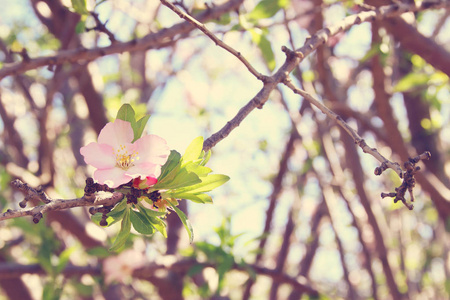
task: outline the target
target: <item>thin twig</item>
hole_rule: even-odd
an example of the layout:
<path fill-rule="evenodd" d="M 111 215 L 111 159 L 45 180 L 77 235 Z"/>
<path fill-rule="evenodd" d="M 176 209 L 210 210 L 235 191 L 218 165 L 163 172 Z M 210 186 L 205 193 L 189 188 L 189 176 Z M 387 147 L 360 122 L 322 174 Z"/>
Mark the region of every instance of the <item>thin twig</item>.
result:
<path fill-rule="evenodd" d="M 105 47 L 98 47 L 89 49 L 81 48 L 61 51 L 51 56 L 47 56 L 32 58 L 26 61 L 22 61 L 11 63 L 5 63 L 0 70 L 0 80 L 7 76 L 20 74 L 30 70 L 45 66 L 50 66 L 59 65 L 68 62 L 86 62 L 91 61 L 103 56 L 120 53 L 147 50 L 151 48 L 155 49 L 165 47 L 172 44 L 175 36 L 187 33 L 195 28 L 188 22 L 182 22 L 169 28 L 165 28 L 155 33 L 151 33 L 140 39 L 136 39 L 126 42 L 117 42 L 112 45 Z M 210 19 L 214 19 L 227 12 L 237 9 L 244 0 L 231 0 L 221 5 L 215 6 L 198 15 L 197 19 L 203 22 Z"/>
<path fill-rule="evenodd" d="M 115 43 L 116 41 L 114 34 L 109 30 L 106 27 L 107 21 L 104 23 L 101 22 L 97 13 L 93 12 L 91 12 L 91 16 L 94 18 L 96 25 L 95 27 L 91 28 L 87 28 L 84 30 L 89 31 L 93 30 L 105 33 L 108 37 L 111 43 Z"/>
<path fill-rule="evenodd" d="M 267 101 L 271 93 L 279 83 L 284 82 L 289 74 L 310 54 L 317 48 L 325 43 L 330 37 L 347 30 L 355 25 L 365 22 L 370 22 L 400 15 L 406 12 L 414 12 L 429 9 L 434 9 L 450 7 L 450 1 L 438 2 L 427 2 L 399 5 L 395 4 L 383 6 L 373 11 L 366 11 L 347 17 L 333 25 L 322 29 L 306 40 L 305 44 L 300 48 L 292 51 L 283 45 L 282 51 L 286 53 L 286 61 L 278 70 L 275 74 L 269 77 L 265 78 L 264 87 L 243 107 L 239 111 L 236 116 L 225 124 L 225 126 L 205 140 L 203 148 L 206 152 L 229 135 L 233 129 L 239 126 L 241 122 L 245 119 L 254 108 L 262 108 Z M 394 168 L 398 174 L 401 174 L 399 166 Z"/>
<path fill-rule="evenodd" d="M 313 105 L 319 109 L 331 119 L 336 121 L 353 139 L 355 143 L 362 149 L 364 153 L 368 153 L 378 160 L 382 165 L 384 169 L 389 168 L 393 169 L 401 179 L 403 175 L 403 171 L 398 163 L 389 161 L 389 160 L 380 154 L 376 148 L 372 148 L 368 146 L 364 139 L 360 137 L 358 133 L 345 122 L 342 118 L 327 107 L 308 93 L 294 86 L 290 79 L 288 79 L 283 83 L 295 93 L 300 95 Z"/>
<path fill-rule="evenodd" d="M 237 58 L 246 66 L 250 73 L 254 75 L 258 80 L 264 81 L 266 77 L 257 71 L 247 60 L 242 54 L 231 47 L 225 43 L 217 37 L 210 31 L 206 27 L 206 26 L 178 8 L 170 2 L 165 0 L 160 0 L 162 4 L 166 6 L 177 14 L 182 18 L 189 22 L 203 32 L 207 36 L 214 41 L 216 45 L 224 49 L 229 52 Z"/>

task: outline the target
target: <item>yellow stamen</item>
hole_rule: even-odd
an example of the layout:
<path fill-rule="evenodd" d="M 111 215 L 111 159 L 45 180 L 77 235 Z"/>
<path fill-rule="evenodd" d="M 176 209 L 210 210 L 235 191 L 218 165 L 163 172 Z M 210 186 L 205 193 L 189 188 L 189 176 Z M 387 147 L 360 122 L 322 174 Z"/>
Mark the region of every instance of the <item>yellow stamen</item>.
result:
<path fill-rule="evenodd" d="M 121 145 L 117 151 L 116 158 L 116 165 L 121 168 L 127 171 L 130 167 L 134 166 L 134 162 L 140 158 L 135 156 L 137 155 L 137 152 L 136 152 L 129 154 L 125 146 Z"/>

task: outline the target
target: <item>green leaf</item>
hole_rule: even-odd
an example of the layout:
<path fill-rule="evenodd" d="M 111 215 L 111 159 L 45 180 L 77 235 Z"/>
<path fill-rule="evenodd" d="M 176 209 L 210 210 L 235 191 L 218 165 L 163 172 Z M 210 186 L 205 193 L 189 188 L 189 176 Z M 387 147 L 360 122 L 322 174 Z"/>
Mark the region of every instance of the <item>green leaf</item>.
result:
<path fill-rule="evenodd" d="M 180 153 L 174 150 L 171 150 L 170 154 L 166 162 L 162 167 L 161 169 L 161 173 L 158 179 L 158 182 L 164 181 L 167 177 L 171 179 L 176 175 L 176 172 L 172 172 L 178 165 L 180 161 L 181 157 Z M 172 178 L 169 177 L 170 174 Z"/>
<path fill-rule="evenodd" d="M 205 194 L 201 194 L 183 193 L 172 193 L 174 194 L 170 194 L 173 198 L 182 199 L 188 199 L 194 202 L 199 203 L 211 203 L 213 202 L 211 197 L 209 195 Z"/>
<path fill-rule="evenodd" d="M 117 114 L 116 119 L 120 119 L 124 121 L 130 122 L 133 127 L 134 122 L 135 123 L 136 123 L 135 116 L 135 112 L 131 105 L 129 104 L 123 104 L 120 108 Z"/>
<path fill-rule="evenodd" d="M 86 249 L 86 253 L 90 255 L 95 256 L 99 258 L 104 258 L 108 257 L 112 255 L 107 249 L 102 246 L 97 247 Z"/>
<path fill-rule="evenodd" d="M 56 287 L 55 286 L 54 281 L 48 281 L 44 286 L 42 294 L 42 300 L 55 300 L 59 299 L 59 295 L 58 290 L 61 290 Z"/>
<path fill-rule="evenodd" d="M 113 244 L 109 250 L 110 251 L 116 251 L 123 247 L 124 246 L 127 239 L 130 234 L 131 226 L 130 216 L 130 212 L 131 208 L 127 208 L 123 217 L 121 224 L 121 228 Z"/>
<path fill-rule="evenodd" d="M 360 59 L 361 64 L 362 63 L 367 61 L 376 55 L 382 55 L 383 53 L 380 49 L 381 43 L 374 43 L 371 48 L 367 51 L 363 58 Z"/>
<path fill-rule="evenodd" d="M 53 265 L 52 266 L 50 257 L 51 253 L 49 251 L 48 247 L 44 246 L 46 245 L 44 243 L 39 250 L 37 256 L 38 262 L 43 269 L 44 269 L 46 273 L 50 275 L 55 273 L 54 272 Z"/>
<path fill-rule="evenodd" d="M 166 238 L 167 238 L 167 234 L 166 225 L 164 221 L 157 217 L 148 216 L 153 226 Z"/>
<path fill-rule="evenodd" d="M 86 0 L 71 0 L 72 6 L 73 8 L 77 13 L 81 15 L 85 15 L 89 14 L 89 12 L 86 7 Z"/>
<path fill-rule="evenodd" d="M 85 26 L 85 22 L 84 20 L 80 20 L 77 24 L 75 28 L 75 32 L 78 34 L 80 34 L 84 32 L 86 27 Z"/>
<path fill-rule="evenodd" d="M 267 38 L 267 34 L 261 31 L 254 30 L 250 30 L 251 36 L 252 34 L 252 39 L 258 46 L 262 53 L 264 61 L 265 61 L 267 66 L 270 71 L 274 70 L 276 65 L 274 53 L 272 49 L 270 41 Z"/>
<path fill-rule="evenodd" d="M 194 236 L 193 229 L 191 224 L 184 213 L 178 208 L 169 201 L 168 202 L 172 207 L 175 211 L 179 217 L 187 231 L 189 236 L 189 240 L 191 244 L 193 241 Z"/>
<path fill-rule="evenodd" d="M 202 153 L 202 160 L 200 164 L 201 166 L 205 166 L 209 160 L 211 156 L 211 150 L 210 150 L 205 154 L 203 150 Z"/>
<path fill-rule="evenodd" d="M 150 115 L 146 115 L 137 121 L 136 120 L 135 116 L 135 112 L 131 105 L 129 104 L 123 104 L 120 108 L 117 114 L 116 119 L 120 119 L 124 121 L 130 122 L 132 128 L 134 133 L 134 137 L 133 142 L 140 138 L 141 137 L 145 127 L 150 117 Z"/>
<path fill-rule="evenodd" d="M 148 222 L 165 237 L 167 238 L 166 224 L 158 217 L 157 216 L 165 215 L 167 213 L 163 212 L 153 211 L 154 210 L 147 209 L 140 204 L 138 204 L 137 207 L 144 217 L 146 217 Z"/>
<path fill-rule="evenodd" d="M 206 242 L 196 242 L 195 245 L 196 248 L 205 254 L 208 259 L 208 261 L 216 261 L 216 258 L 218 254 L 218 252 L 222 253 L 223 251 L 221 248 Z"/>
<path fill-rule="evenodd" d="M 131 210 L 130 213 L 130 219 L 134 229 L 138 232 L 145 235 L 150 235 L 154 233 L 154 229 L 152 225 L 150 223 L 147 217 L 142 213 L 138 211 Z"/>
<path fill-rule="evenodd" d="M 132 125 L 134 133 L 134 138 L 133 142 L 140 138 L 141 137 L 145 127 L 150 117 L 150 115 L 146 115 L 140 119 L 135 123 L 133 128 L 133 122 Z"/>
<path fill-rule="evenodd" d="M 227 182 L 230 178 L 230 177 L 225 175 L 219 174 L 211 174 L 213 175 L 209 175 L 206 177 L 202 178 L 202 182 L 197 184 L 178 189 L 176 193 L 188 192 L 193 194 L 197 193 L 201 193 L 210 191 L 217 187 L 222 185 Z"/>
<path fill-rule="evenodd" d="M 235 261 L 233 256 L 227 253 L 223 253 L 223 256 L 221 257 L 220 262 L 217 266 L 218 280 L 218 285 L 217 292 L 221 291 L 223 287 L 225 275 L 232 267 L 233 266 Z"/>
<path fill-rule="evenodd" d="M 59 261 L 56 267 L 55 272 L 57 274 L 61 273 L 64 269 L 69 261 L 71 255 L 76 249 L 75 247 L 71 247 L 66 249 L 59 255 Z"/>
<path fill-rule="evenodd" d="M 142 204 L 141 205 L 140 203 L 135 206 L 139 209 L 139 211 L 150 217 L 158 217 L 165 216 L 166 214 L 166 212 L 161 212 L 154 210 L 145 208 Z"/>
<path fill-rule="evenodd" d="M 197 274 L 201 273 L 206 266 L 207 265 L 201 264 L 194 264 L 188 271 L 186 275 L 189 277 L 191 277 Z"/>
<path fill-rule="evenodd" d="M 182 165 L 188 162 L 196 160 L 200 157 L 202 151 L 203 145 L 203 138 L 204 137 L 200 136 L 196 138 L 195 138 L 187 148 L 184 154 L 181 159 L 182 163 Z"/>
<path fill-rule="evenodd" d="M 212 19 L 211 21 L 217 24 L 222 25 L 227 25 L 231 22 L 231 18 L 230 13 L 225 13 L 221 15 L 220 16 L 218 19 Z"/>
<path fill-rule="evenodd" d="M 410 90 L 414 88 L 414 87 L 423 86 L 427 84 L 429 80 L 429 75 L 422 73 L 409 73 L 401 79 L 400 80 L 394 88 L 394 91 L 399 92 L 409 91 Z"/>
<path fill-rule="evenodd" d="M 126 200 L 123 200 L 118 204 L 107 214 L 108 218 L 106 220 L 108 224 L 107 227 L 108 227 L 120 221 L 124 216 L 127 205 Z M 102 215 L 101 213 L 97 213 L 91 217 L 91 220 L 98 225 L 99 225 L 100 220 L 102 219 Z"/>
<path fill-rule="evenodd" d="M 289 4 L 290 0 L 261 0 L 256 6 L 253 11 L 248 14 L 248 18 L 251 20 L 256 20 L 270 18 L 276 14 L 281 8 L 285 8 Z"/>
<path fill-rule="evenodd" d="M 210 168 L 206 167 L 203 166 L 199 164 L 200 162 L 198 163 L 190 162 L 185 165 L 185 169 L 189 172 L 190 172 L 194 173 L 200 177 L 202 177 L 206 176 L 213 171 Z"/>
<path fill-rule="evenodd" d="M 263 57 L 266 63 L 269 70 L 272 71 L 275 69 L 276 65 L 274 53 L 272 49 L 270 41 L 267 38 L 265 34 L 263 34 L 258 45 L 261 51 L 262 51 Z"/>
<path fill-rule="evenodd" d="M 189 172 L 184 168 L 182 168 L 175 176 L 171 181 L 167 180 L 160 182 L 159 182 L 152 187 L 155 189 L 175 189 L 185 187 L 199 183 L 203 182 L 202 181 L 195 173 Z"/>

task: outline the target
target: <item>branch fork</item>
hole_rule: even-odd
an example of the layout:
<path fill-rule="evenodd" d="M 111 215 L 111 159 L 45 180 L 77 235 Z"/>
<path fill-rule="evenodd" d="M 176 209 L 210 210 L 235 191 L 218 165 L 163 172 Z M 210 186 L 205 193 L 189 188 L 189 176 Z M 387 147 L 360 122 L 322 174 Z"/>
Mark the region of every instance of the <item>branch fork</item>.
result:
<path fill-rule="evenodd" d="M 427 151 L 413 158 L 409 158 L 409 160 L 403 164 L 406 170 L 403 174 L 403 182 L 399 187 L 395 188 L 395 192 L 387 193 L 381 193 L 381 198 L 390 197 L 394 197 L 394 203 L 401 201 L 410 211 L 414 208 L 413 204 L 407 202 L 405 197 L 406 191 L 409 191 L 411 203 L 415 201 L 413 190 L 415 186 L 415 175 L 420 169 L 420 167 L 415 165 L 421 160 L 429 160 L 431 157 L 431 152 Z M 378 167 L 375 171 L 376 176 L 377 174 L 377 169 L 382 169 Z"/>

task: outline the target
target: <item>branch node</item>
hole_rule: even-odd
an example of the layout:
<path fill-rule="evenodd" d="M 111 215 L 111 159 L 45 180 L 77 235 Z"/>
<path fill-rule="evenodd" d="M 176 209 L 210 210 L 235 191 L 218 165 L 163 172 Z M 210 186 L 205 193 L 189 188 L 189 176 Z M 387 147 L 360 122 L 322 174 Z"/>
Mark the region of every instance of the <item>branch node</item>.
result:
<path fill-rule="evenodd" d="M 48 196 L 44 191 L 42 186 L 38 186 L 36 190 L 37 195 L 41 201 L 47 204 L 51 202 L 51 200 Z"/>
<path fill-rule="evenodd" d="M 91 12 L 91 15 L 94 19 L 96 24 L 97 25 L 91 28 L 87 28 L 85 29 L 86 31 L 87 32 L 92 30 L 102 32 L 106 34 L 110 40 L 111 44 L 115 43 L 116 41 L 116 40 L 113 33 L 106 28 L 107 21 L 104 23 L 101 22 L 99 18 L 97 13 L 93 12 Z"/>
<path fill-rule="evenodd" d="M 290 60 L 296 58 L 300 59 L 301 61 L 304 57 L 304 54 L 302 52 L 298 51 L 293 51 L 288 48 L 289 47 L 283 46 L 282 45 L 281 49 L 286 55 L 287 59 Z"/>
<path fill-rule="evenodd" d="M 33 221 L 35 224 L 39 223 L 39 222 L 42 218 L 43 216 L 41 212 L 39 212 L 34 215 L 33 216 Z"/>
<path fill-rule="evenodd" d="M 384 198 L 389 196 L 394 197 L 394 203 L 401 201 L 409 210 L 413 210 L 414 206 L 406 201 L 405 196 L 406 191 L 409 191 L 411 203 L 415 201 L 413 190 L 416 182 L 414 177 L 417 172 L 421 170 L 421 168 L 415 165 L 421 160 L 430 159 L 432 154 L 428 151 L 427 151 L 413 158 L 409 158 L 408 161 L 404 162 L 404 167 L 406 171 L 401 173 L 401 177 L 403 180 L 401 185 L 395 188 L 395 193 L 381 193 L 381 197 Z M 388 166 L 384 163 L 380 167 L 375 168 L 375 174 L 378 175 Z"/>

